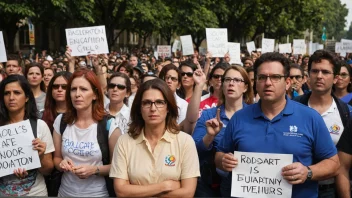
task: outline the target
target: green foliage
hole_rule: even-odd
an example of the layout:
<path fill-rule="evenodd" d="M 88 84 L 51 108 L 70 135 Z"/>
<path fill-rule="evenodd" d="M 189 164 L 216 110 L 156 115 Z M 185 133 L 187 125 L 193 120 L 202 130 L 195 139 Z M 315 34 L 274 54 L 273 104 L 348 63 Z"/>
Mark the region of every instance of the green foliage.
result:
<path fill-rule="evenodd" d="M 352 40 L 352 21 L 349 28 L 349 29 L 346 33 L 346 39 L 348 39 Z"/>

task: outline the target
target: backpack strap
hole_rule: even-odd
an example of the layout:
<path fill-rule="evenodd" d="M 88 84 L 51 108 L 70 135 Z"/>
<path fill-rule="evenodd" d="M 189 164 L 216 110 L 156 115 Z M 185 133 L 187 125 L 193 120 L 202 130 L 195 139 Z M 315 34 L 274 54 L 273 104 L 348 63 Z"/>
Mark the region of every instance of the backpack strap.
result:
<path fill-rule="evenodd" d="M 37 119 L 33 119 L 31 118 L 29 119 L 30 123 L 33 133 L 34 137 L 37 138 Z"/>
<path fill-rule="evenodd" d="M 63 113 L 61 118 L 60 125 L 60 133 L 62 136 L 67 126 L 67 124 L 64 120 L 65 113 Z"/>
<path fill-rule="evenodd" d="M 350 112 L 347 104 L 345 103 L 334 95 L 332 93 L 332 96 L 335 101 L 337 107 L 340 114 L 341 120 L 343 124 L 344 127 L 346 128 L 348 124 L 348 122 L 350 118 Z"/>
<path fill-rule="evenodd" d="M 108 115 L 106 115 L 102 120 L 98 122 L 97 131 L 97 137 L 98 143 L 100 147 L 102 154 L 102 160 L 104 165 L 110 164 L 109 142 L 109 131 L 111 123 L 111 120 L 112 116 Z"/>

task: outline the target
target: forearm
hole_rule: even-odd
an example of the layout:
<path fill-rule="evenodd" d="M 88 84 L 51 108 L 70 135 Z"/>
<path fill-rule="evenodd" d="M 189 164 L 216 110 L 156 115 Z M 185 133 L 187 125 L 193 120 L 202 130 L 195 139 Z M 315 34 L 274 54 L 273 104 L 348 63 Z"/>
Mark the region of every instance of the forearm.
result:
<path fill-rule="evenodd" d="M 335 180 L 336 184 L 337 192 L 340 198 L 351 198 L 349 174 L 349 171 L 344 168 L 341 166 L 339 174 L 336 176 Z"/>
<path fill-rule="evenodd" d="M 99 175 L 102 176 L 108 176 L 109 174 L 111 165 L 110 164 L 108 165 L 96 166 L 95 169 L 95 171 L 97 166 L 99 169 Z"/>
<path fill-rule="evenodd" d="M 201 100 L 202 92 L 204 85 L 205 84 L 200 84 L 195 86 L 192 97 L 189 104 L 187 108 L 186 120 L 191 123 L 195 123 L 198 119 L 199 115 L 199 107 Z"/>
<path fill-rule="evenodd" d="M 203 140 L 203 142 L 206 148 L 210 148 L 209 147 L 212 143 L 215 137 L 216 136 L 212 136 L 207 133 L 206 133 L 202 140 Z"/>
<path fill-rule="evenodd" d="M 60 166 L 60 164 L 63 159 L 62 157 L 54 157 L 53 161 L 54 163 L 55 168 L 59 171 L 62 172 L 63 172 L 63 170 Z"/>
<path fill-rule="evenodd" d="M 73 73 L 74 73 L 75 67 L 75 60 L 71 61 L 70 61 L 68 65 L 68 72 Z"/>
<path fill-rule="evenodd" d="M 334 156 L 328 159 L 326 159 L 316 164 L 309 166 L 313 173 L 313 175 L 312 180 L 319 181 L 328 179 L 333 177 L 337 175 L 340 164 L 337 155 Z"/>
<path fill-rule="evenodd" d="M 226 153 L 220 152 L 216 152 L 215 157 L 215 163 L 216 167 L 224 171 L 227 171 L 223 168 L 222 163 L 222 159 L 225 154 Z"/>
<path fill-rule="evenodd" d="M 180 188 L 170 192 L 161 194 L 160 197 L 194 197 L 195 189 L 194 190 L 192 189 L 186 188 L 188 187 L 182 187 L 184 188 Z"/>
<path fill-rule="evenodd" d="M 45 176 L 46 175 L 52 174 L 51 173 L 54 167 L 54 164 L 52 158 L 52 154 L 50 153 L 48 154 L 44 154 L 47 156 L 43 157 L 44 158 L 40 161 L 41 163 L 41 168 L 38 169 L 38 170 L 41 174 Z"/>
<path fill-rule="evenodd" d="M 205 64 L 204 71 L 205 75 L 208 76 L 208 74 L 210 66 L 210 59 L 207 59 Z"/>
<path fill-rule="evenodd" d="M 97 76 L 102 88 L 103 92 L 104 94 L 107 88 L 107 83 L 106 79 L 104 75 L 104 73 L 101 66 L 96 66 L 95 69 L 96 67 Z"/>
<path fill-rule="evenodd" d="M 115 184 L 115 192 L 116 192 L 118 197 L 149 197 L 154 196 L 160 194 L 164 192 L 164 187 L 161 182 L 157 184 L 143 185 L 137 185 L 127 184 L 119 186 L 116 186 Z"/>

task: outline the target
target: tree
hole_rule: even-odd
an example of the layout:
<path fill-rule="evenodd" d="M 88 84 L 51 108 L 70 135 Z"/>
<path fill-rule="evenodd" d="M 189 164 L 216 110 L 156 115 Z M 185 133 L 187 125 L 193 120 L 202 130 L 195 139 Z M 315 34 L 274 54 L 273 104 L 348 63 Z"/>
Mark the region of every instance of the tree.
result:
<path fill-rule="evenodd" d="M 346 34 L 346 39 L 348 39 L 352 40 L 352 21 L 349 28 L 349 29 Z"/>

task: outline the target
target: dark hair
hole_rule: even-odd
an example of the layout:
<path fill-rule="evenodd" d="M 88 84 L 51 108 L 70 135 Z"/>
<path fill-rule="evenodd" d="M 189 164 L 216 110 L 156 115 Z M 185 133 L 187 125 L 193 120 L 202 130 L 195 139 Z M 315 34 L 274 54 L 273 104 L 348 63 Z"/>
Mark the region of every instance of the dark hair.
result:
<path fill-rule="evenodd" d="M 9 61 L 13 60 L 18 62 L 18 66 L 20 66 L 21 60 L 19 56 L 20 55 L 14 54 L 11 54 L 7 55 L 7 61 Z"/>
<path fill-rule="evenodd" d="M 175 134 L 179 133 L 179 127 L 177 123 L 178 113 L 178 109 L 174 95 L 171 90 L 166 83 L 166 82 L 160 79 L 156 78 L 157 79 L 150 80 L 142 84 L 138 90 L 135 97 L 131 110 L 131 122 L 129 126 L 128 134 L 135 139 L 141 134 L 141 132 L 145 125 L 145 122 L 142 116 L 141 109 L 141 103 L 144 92 L 148 90 L 153 89 L 159 90 L 162 94 L 167 104 L 168 113 L 167 113 L 165 129 L 169 130 L 170 132 Z"/>
<path fill-rule="evenodd" d="M 70 92 L 72 83 L 75 78 L 78 78 L 83 77 L 88 81 L 91 86 L 93 91 L 96 95 L 96 100 L 92 102 L 92 116 L 95 121 L 99 121 L 103 119 L 104 115 L 106 115 L 104 107 L 104 99 L 102 89 L 98 79 L 94 72 L 86 68 L 82 68 L 74 72 L 68 83 L 67 90 Z M 64 121 L 69 124 L 73 124 L 74 121 L 77 120 L 77 112 L 72 103 L 71 97 L 71 93 L 66 93 L 66 105 L 67 109 L 66 114 Z"/>
<path fill-rule="evenodd" d="M 303 68 L 299 65 L 295 63 L 291 63 L 290 66 L 290 71 L 292 69 L 296 69 L 300 70 L 302 77 L 304 77 L 304 72 Z M 290 73 L 289 74 L 290 76 Z"/>
<path fill-rule="evenodd" d="M 34 67 L 38 67 L 41 73 L 43 79 L 44 77 L 44 68 L 41 64 L 37 63 L 29 63 L 31 64 L 27 64 L 25 67 L 25 70 L 24 75 L 27 80 L 28 78 L 28 76 L 27 76 L 30 69 L 30 68 Z M 45 86 L 44 81 L 41 81 L 40 86 L 41 91 L 45 92 Z"/>
<path fill-rule="evenodd" d="M 278 62 L 282 64 L 284 71 L 284 75 L 287 76 L 288 76 L 289 72 L 290 63 L 288 59 L 282 54 L 275 52 L 268 52 L 270 53 L 266 53 L 262 54 L 259 58 L 257 58 L 253 66 L 254 70 L 254 75 L 257 76 L 258 69 L 263 63 L 268 62 Z"/>
<path fill-rule="evenodd" d="M 212 69 L 209 74 L 209 77 L 207 82 L 207 86 L 209 86 L 210 84 L 210 80 L 211 80 L 213 76 L 215 71 L 218 69 L 222 69 L 224 71 L 231 66 L 230 65 L 230 64 L 223 62 L 219 62 L 221 63 L 216 64 Z M 214 91 L 214 89 L 211 85 L 210 88 L 209 89 L 210 93 L 213 93 Z M 217 97 L 219 97 L 218 95 Z"/>
<path fill-rule="evenodd" d="M 177 72 L 178 76 L 178 83 L 181 84 L 181 80 L 182 80 L 181 74 L 178 67 L 177 67 L 173 64 L 167 64 L 169 65 L 165 65 L 161 70 L 159 74 L 159 78 L 165 81 L 165 77 L 167 73 L 171 70 L 173 70 Z"/>
<path fill-rule="evenodd" d="M 8 124 L 10 120 L 8 109 L 7 109 L 4 101 L 5 89 L 6 85 L 14 82 L 18 82 L 24 92 L 25 96 L 29 99 L 28 100 L 25 105 L 25 112 L 23 120 L 30 119 L 38 119 L 38 112 L 34 96 L 32 92 L 29 84 L 25 77 L 21 75 L 11 75 L 6 78 L 0 83 L 0 95 L 2 99 L 0 101 L 0 126 L 2 126 Z"/>
<path fill-rule="evenodd" d="M 249 66 L 251 67 L 246 67 L 245 69 L 248 75 L 250 72 L 254 72 L 254 70 L 253 66 Z"/>
<path fill-rule="evenodd" d="M 310 71 L 312 67 L 312 63 L 320 63 L 323 59 L 329 61 L 333 66 L 333 71 L 334 75 L 339 75 L 340 69 L 341 67 L 340 62 L 337 56 L 333 53 L 329 51 L 325 50 L 318 50 L 313 53 L 313 55 L 309 58 L 308 67 L 308 71 Z"/>
<path fill-rule="evenodd" d="M 52 95 L 52 87 L 54 83 L 57 78 L 62 77 L 66 80 L 66 82 L 67 84 L 69 80 L 72 75 L 72 74 L 68 72 L 63 71 L 61 72 L 56 73 L 50 81 L 47 88 L 47 93 L 45 101 L 44 109 L 45 109 L 43 113 L 42 119 L 46 122 L 52 132 L 53 130 L 53 125 L 54 121 L 58 114 L 57 115 L 56 106 L 56 102 Z M 69 92 L 67 88 L 66 93 Z"/>
<path fill-rule="evenodd" d="M 118 72 L 114 72 L 110 77 L 108 81 L 108 83 L 110 83 L 112 79 L 116 77 L 120 77 L 124 79 L 126 87 L 126 92 L 129 96 L 131 93 L 131 84 L 130 77 L 123 73 Z M 124 104 L 128 105 L 128 97 L 125 97 L 123 101 L 124 103 Z"/>
<path fill-rule="evenodd" d="M 142 83 L 144 83 L 144 79 L 147 77 L 151 77 L 158 78 L 158 76 L 151 71 L 147 71 L 149 72 L 143 74 L 140 78 Z"/>
<path fill-rule="evenodd" d="M 180 63 L 179 69 L 181 72 L 181 68 L 184 67 L 190 67 L 194 72 L 197 68 L 197 67 L 192 61 L 188 60 L 189 61 L 184 61 Z"/>

